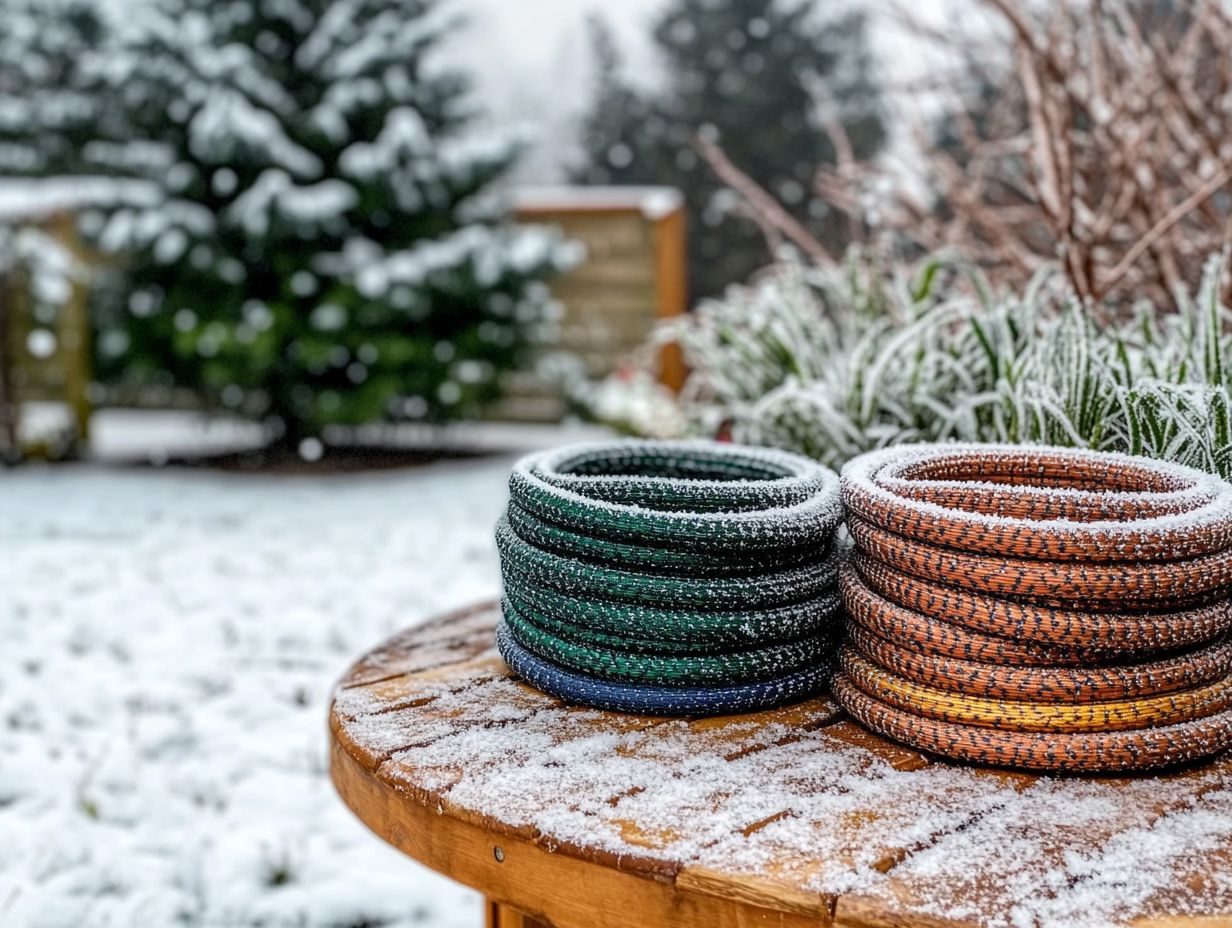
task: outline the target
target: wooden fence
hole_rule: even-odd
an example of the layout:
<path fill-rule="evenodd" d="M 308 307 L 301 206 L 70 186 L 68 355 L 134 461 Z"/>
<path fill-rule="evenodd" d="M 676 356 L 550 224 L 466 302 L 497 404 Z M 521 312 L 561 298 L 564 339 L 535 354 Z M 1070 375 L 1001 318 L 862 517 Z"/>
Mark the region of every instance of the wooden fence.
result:
<path fill-rule="evenodd" d="M 553 295 L 563 308 L 559 342 L 544 347 L 543 355 L 559 349 L 580 360 L 585 376 L 598 379 L 608 375 L 645 342 L 656 320 L 686 311 L 685 213 L 679 192 L 669 188 L 617 188 L 567 187 L 522 190 L 516 197 L 516 218 L 522 222 L 552 225 L 585 250 L 584 260 L 552 283 Z M 74 274 L 64 304 L 49 318 L 42 318 L 20 269 L 0 281 L 0 455 L 10 458 L 32 455 L 54 457 L 72 454 L 88 436 L 91 373 L 86 283 Z M 490 419 L 557 422 L 569 409 L 563 384 L 530 369 L 507 374 L 507 396 L 491 410 Z M 56 211 L 40 217 L 6 217 L 10 224 L 21 222 L 43 231 L 78 259 L 85 261 L 70 211 Z M 676 347 L 665 348 L 659 359 L 659 377 L 669 388 L 678 389 L 685 371 Z M 138 397 L 138 405 L 167 406 L 166 396 L 154 401 Z"/>
<path fill-rule="evenodd" d="M 545 347 L 544 354 L 559 349 L 580 359 L 587 377 L 604 378 L 644 343 L 656 320 L 686 311 L 685 215 L 681 195 L 672 188 L 644 187 L 564 187 L 522 190 L 516 197 L 515 216 L 519 221 L 557 226 L 568 239 L 584 247 L 585 260 L 552 283 L 553 294 L 563 308 L 559 342 Z M 567 405 L 561 386 L 533 369 L 507 375 L 508 396 L 491 411 L 492 418 L 555 422 L 565 413 Z M 659 357 L 659 378 L 672 389 L 678 389 L 686 373 L 677 348 L 670 346 Z"/>
<path fill-rule="evenodd" d="M 88 436 L 90 404 L 89 389 L 91 374 L 87 290 L 80 274 L 69 273 L 64 277 L 67 289 L 61 306 L 40 306 L 33 297 L 28 268 L 19 263 L 0 278 L 0 451 L 7 460 L 30 456 L 61 457 L 73 455 Z M 64 211 L 25 221 L 24 225 L 42 231 L 75 262 L 81 259 L 73 217 Z"/>

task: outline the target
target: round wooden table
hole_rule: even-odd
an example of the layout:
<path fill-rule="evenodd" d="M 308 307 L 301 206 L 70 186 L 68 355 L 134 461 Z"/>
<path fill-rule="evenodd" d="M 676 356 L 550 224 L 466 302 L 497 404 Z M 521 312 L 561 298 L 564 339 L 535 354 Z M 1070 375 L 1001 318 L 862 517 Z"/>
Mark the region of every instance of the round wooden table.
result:
<path fill-rule="evenodd" d="M 345 802 L 379 836 L 428 866 L 486 894 L 490 926 L 550 925 L 559 928 L 726 928 L 754 925 L 890 928 L 953 926 L 1232 926 L 1232 756 L 1159 777 L 1059 779 L 949 765 L 872 736 L 849 721 L 826 697 L 754 715 L 691 720 L 620 715 L 564 705 L 513 678 L 491 644 L 499 610 L 488 603 L 412 628 L 374 650 L 351 668 L 336 688 L 331 714 L 331 777 Z"/>

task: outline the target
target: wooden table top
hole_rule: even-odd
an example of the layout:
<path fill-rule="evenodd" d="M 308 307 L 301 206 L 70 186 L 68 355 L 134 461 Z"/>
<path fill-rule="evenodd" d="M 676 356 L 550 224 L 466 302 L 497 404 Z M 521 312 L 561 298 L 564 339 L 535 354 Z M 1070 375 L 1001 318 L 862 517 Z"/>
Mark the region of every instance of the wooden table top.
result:
<path fill-rule="evenodd" d="M 778 925 L 904 926 L 1175 926 L 1232 926 L 1232 755 L 1170 775 L 1107 779 L 1049 778 L 951 765 L 867 734 L 826 698 L 752 715 L 692 720 L 629 716 L 568 706 L 514 679 L 491 644 L 499 609 L 487 603 L 413 628 L 377 648 L 352 667 L 338 685 L 331 713 L 331 772 L 342 798 L 377 834 L 417 859 L 505 904 L 560 928 Z"/>

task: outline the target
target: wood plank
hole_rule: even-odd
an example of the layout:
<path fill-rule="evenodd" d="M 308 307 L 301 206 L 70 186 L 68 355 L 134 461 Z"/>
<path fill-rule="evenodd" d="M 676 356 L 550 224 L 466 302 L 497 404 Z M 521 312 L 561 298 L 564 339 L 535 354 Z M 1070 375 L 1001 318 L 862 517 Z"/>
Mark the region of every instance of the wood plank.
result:
<path fill-rule="evenodd" d="M 596 379 L 607 376 L 644 343 L 658 319 L 687 311 L 684 211 L 678 208 L 657 216 L 648 216 L 638 208 L 577 209 L 562 205 L 526 212 L 525 216 L 557 226 L 565 236 L 585 245 L 587 260 L 552 281 L 552 294 L 564 308 L 558 346 L 585 357 L 588 374 Z M 542 421 L 559 417 L 566 409 L 558 386 L 542 383 L 529 388 L 519 383 L 520 378 L 503 376 L 507 396 L 490 410 L 488 416 Z M 678 391 L 685 377 L 680 347 L 668 344 L 659 351 L 657 375 L 671 389 Z M 524 393 L 540 394 L 546 386 L 558 401 L 521 402 Z"/>
<path fill-rule="evenodd" d="M 650 248 L 651 226 L 640 210 L 634 209 L 619 213 L 597 214 L 579 214 L 563 211 L 551 213 L 540 213 L 536 218 L 536 222 L 547 222 L 560 228 L 566 237 L 582 240 L 587 244 L 593 260 L 602 260 L 611 255 L 620 255 Z"/>
<path fill-rule="evenodd" d="M 430 672 L 399 677 L 397 697 L 406 706 L 382 709 L 382 702 L 356 704 L 371 688 L 347 690 L 337 698 L 345 702 L 351 715 L 334 712 L 334 735 L 373 769 L 398 754 L 414 748 L 425 749 L 438 741 L 472 729 L 488 730 L 517 723 L 524 723 L 537 713 L 559 707 L 559 703 L 511 678 L 499 657 L 491 656 L 449 667 L 460 676 L 443 678 Z M 362 705 L 368 706 L 372 711 L 359 711 Z"/>
<path fill-rule="evenodd" d="M 909 771 L 923 769 L 931 762 L 927 755 L 904 746 L 886 740 L 849 721 L 831 728 L 830 735 L 847 743 L 876 755 L 896 770 Z"/>
<path fill-rule="evenodd" d="M 566 287 L 577 286 L 579 281 L 584 281 L 588 287 L 603 286 L 619 289 L 653 290 L 655 281 L 655 270 L 651 251 L 648 247 L 643 256 L 632 254 L 627 257 L 593 261 L 583 265 L 574 271 L 567 272 L 561 281 Z"/>
<path fill-rule="evenodd" d="M 977 928 L 978 922 L 935 917 L 888 907 L 884 900 L 854 895 L 845 895 L 838 898 L 834 914 L 835 928 Z"/>
<path fill-rule="evenodd" d="M 551 928 L 542 922 L 528 917 L 517 911 L 489 900 L 485 907 L 485 922 L 486 928 Z"/>
<path fill-rule="evenodd" d="M 681 871 L 676 878 L 676 886 L 721 899 L 744 902 L 776 911 L 795 913 L 829 921 L 832 914 L 833 899 L 821 894 L 802 891 L 786 883 L 761 877 L 738 876 L 704 867 L 690 867 Z"/>
<path fill-rule="evenodd" d="M 933 766 L 914 771 L 898 772 L 874 753 L 848 751 L 838 756 L 853 764 L 845 771 L 833 762 L 833 725 L 816 732 L 817 767 L 824 772 L 814 788 L 820 801 L 815 801 L 802 789 L 798 812 L 750 832 L 745 838 L 749 857 L 760 857 L 759 874 L 809 891 L 839 898 L 853 884 L 868 894 L 879 891 L 885 883 L 885 873 L 916 850 L 968 826 L 988 809 L 1000 806 L 1015 791 L 1014 781 L 1000 776 Z M 896 900 L 890 896 L 888 911 L 898 910 Z M 807 764 L 797 760 L 796 768 Z"/>
<path fill-rule="evenodd" d="M 656 276 L 656 311 L 661 320 L 687 312 L 688 306 L 687 277 L 686 228 L 685 210 L 677 209 L 662 218 L 656 226 L 656 251 L 658 272 Z M 671 390 L 678 392 L 682 389 L 687 373 L 682 350 L 677 343 L 662 346 L 659 361 L 659 375 L 661 382 Z"/>
<path fill-rule="evenodd" d="M 645 329 L 653 319 L 656 304 L 654 286 L 648 286 L 643 289 L 623 288 L 615 291 L 601 284 L 580 280 L 565 282 L 552 293 L 562 300 L 569 299 L 567 310 L 570 319 L 581 325 L 608 318 L 635 321 Z M 562 341 L 567 342 L 574 336 L 572 331 L 562 332 Z"/>
<path fill-rule="evenodd" d="M 1187 856 L 1182 866 L 1165 870 L 1156 877 L 1157 888 L 1136 905 L 1141 914 L 1134 922 L 1135 928 L 1215 928 L 1232 928 L 1232 788 L 1232 761 L 1223 760 L 1217 765 L 1225 774 L 1224 788 L 1206 792 L 1190 806 L 1172 812 L 1153 829 L 1155 841 L 1145 842 L 1145 853 L 1135 862 L 1138 867 L 1155 869 L 1169 862 L 1159 853 L 1178 832 L 1196 844 L 1205 845 L 1205 849 Z"/>
<path fill-rule="evenodd" d="M 492 900 L 558 928 L 680 928 L 687 925 L 732 928 L 773 925 L 783 928 L 819 928 L 818 918 L 775 912 L 744 902 L 733 902 L 679 888 L 671 882 L 655 880 L 607 867 L 597 867 L 575 857 L 555 853 L 516 836 L 493 836 L 478 826 L 439 814 L 422 803 L 410 801 L 362 767 L 337 743 L 331 751 L 331 775 L 342 798 L 376 834 L 424 864 L 468 886 L 481 890 Z"/>
<path fill-rule="evenodd" d="M 383 677 L 373 682 L 340 688 L 335 695 L 333 711 L 347 719 L 355 719 L 365 715 L 374 715 L 423 703 L 426 699 L 434 699 L 440 691 L 452 692 L 468 687 L 478 686 L 497 678 L 510 677 L 509 670 L 490 644 L 480 656 L 443 665 L 430 666 L 390 677 Z"/>
<path fill-rule="evenodd" d="M 350 670 L 339 685 L 343 687 L 357 686 L 394 676 L 471 657 L 490 646 L 499 608 L 495 601 L 477 604 L 406 630 L 367 654 Z"/>

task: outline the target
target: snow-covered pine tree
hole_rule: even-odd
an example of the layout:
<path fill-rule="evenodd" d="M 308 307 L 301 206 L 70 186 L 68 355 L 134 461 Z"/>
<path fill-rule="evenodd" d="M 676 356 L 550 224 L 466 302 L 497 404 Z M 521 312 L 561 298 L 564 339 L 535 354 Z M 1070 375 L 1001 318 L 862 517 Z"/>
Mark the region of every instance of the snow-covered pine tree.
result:
<path fill-rule="evenodd" d="M 561 255 L 556 239 L 545 231 L 511 226 L 489 187 L 517 154 L 513 140 L 473 136 L 465 78 L 433 65 L 431 51 L 457 24 L 456 15 L 434 0 L 149 0 L 116 26 L 116 39 L 95 61 L 110 90 L 94 99 L 93 137 L 80 149 L 86 171 L 139 180 L 122 208 L 93 211 L 82 218 L 85 231 L 106 251 L 124 256 L 123 305 L 113 307 L 99 340 L 104 372 L 138 381 L 188 387 L 210 401 L 265 419 L 291 447 L 329 426 L 394 418 L 440 420 L 472 414 L 498 393 L 498 372 L 518 362 L 549 302 L 543 283 Z"/>
<path fill-rule="evenodd" d="M 85 64 L 104 37 L 105 25 L 93 0 L 6 0 L 0 7 L 0 177 L 73 172 L 81 165 L 80 151 L 91 137 L 98 115 L 92 95 L 94 77 Z"/>
<path fill-rule="evenodd" d="M 729 283 L 743 280 L 771 259 L 759 227 L 736 211 L 737 200 L 696 152 L 692 141 L 699 133 L 720 145 L 732 162 L 776 197 L 824 243 L 841 252 L 847 228 L 811 191 L 817 165 L 835 163 L 835 148 L 822 123 L 826 106 L 843 127 L 858 158 L 877 152 L 885 136 L 862 16 L 854 13 L 825 18 L 808 0 L 673 0 L 654 28 L 654 39 L 666 70 L 663 87 L 650 90 L 636 86 L 623 76 L 619 51 L 602 23 L 592 33 L 599 78 L 593 103 L 582 127 L 583 163 L 572 172 L 583 183 L 663 183 L 683 189 L 689 208 L 690 290 L 694 299 L 716 294 Z"/>

